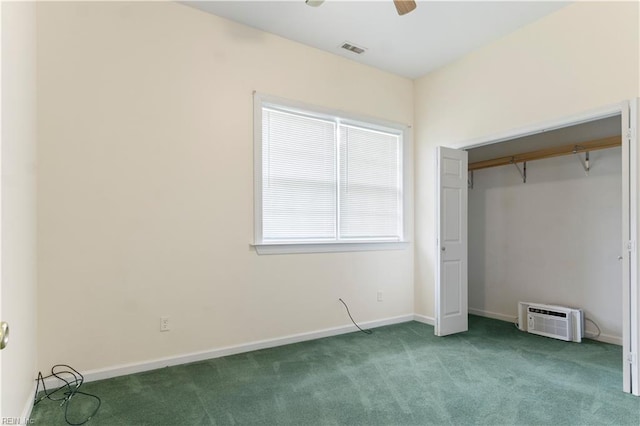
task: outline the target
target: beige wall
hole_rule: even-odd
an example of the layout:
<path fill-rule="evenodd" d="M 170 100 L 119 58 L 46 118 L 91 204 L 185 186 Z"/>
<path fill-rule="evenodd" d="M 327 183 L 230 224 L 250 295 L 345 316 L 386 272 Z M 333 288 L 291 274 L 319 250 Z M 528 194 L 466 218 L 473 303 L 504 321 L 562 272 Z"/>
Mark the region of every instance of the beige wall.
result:
<path fill-rule="evenodd" d="M 36 9 L 34 4 L 1 2 L 2 50 L 2 122 L 1 167 L 2 173 L 1 202 L 2 206 L 0 231 L 1 235 L 1 277 L 0 302 L 1 319 L 10 324 L 10 342 L 1 354 L 1 418 L 16 418 L 25 415 L 32 402 L 36 373 L 37 348 L 36 317 L 36 185 L 35 170 L 36 148 L 36 94 L 35 90 L 36 70 Z"/>
<path fill-rule="evenodd" d="M 467 141 L 573 115 L 639 96 L 638 66 L 640 46 L 638 28 L 638 3 L 580 2 L 566 7 L 497 41 L 478 50 L 455 62 L 416 81 L 415 85 L 416 145 L 416 263 L 415 308 L 417 314 L 432 316 L 434 312 L 434 280 L 435 212 L 434 205 L 435 171 L 435 145 L 458 146 Z"/>
<path fill-rule="evenodd" d="M 637 3 L 576 3 L 413 82 L 176 4 L 43 3 L 38 5 L 38 99 L 39 173 L 38 179 L 39 367 L 43 370 L 60 361 L 87 370 L 234 345 L 348 324 L 338 297 L 347 300 L 358 320 L 369 321 L 413 313 L 433 317 L 433 298 L 435 145 L 451 145 L 596 108 L 640 95 Z M 403 123 L 413 123 L 415 109 L 416 227 L 414 247 L 402 251 L 258 256 L 248 247 L 252 239 L 252 91 Z M 159 333 L 159 316 L 170 316 L 173 331 Z M 377 290 L 385 291 L 385 302 L 375 302 Z M 411 214 L 408 232 L 413 235 Z"/>
<path fill-rule="evenodd" d="M 413 313 L 413 246 L 397 251 L 258 256 L 249 246 L 253 239 L 252 90 L 290 99 L 407 124 L 413 121 L 413 82 L 174 3 L 42 3 L 38 5 L 39 174 L 38 178 L 39 366 L 42 370 L 60 361 L 87 370 L 224 347 L 350 324 L 338 297 L 345 298 L 358 321 L 380 320 Z M 159 333 L 159 317 L 170 316 L 172 331 Z M 378 289 L 384 291 L 384 302 L 375 302 Z M 410 215 L 408 235 L 414 235 Z"/>

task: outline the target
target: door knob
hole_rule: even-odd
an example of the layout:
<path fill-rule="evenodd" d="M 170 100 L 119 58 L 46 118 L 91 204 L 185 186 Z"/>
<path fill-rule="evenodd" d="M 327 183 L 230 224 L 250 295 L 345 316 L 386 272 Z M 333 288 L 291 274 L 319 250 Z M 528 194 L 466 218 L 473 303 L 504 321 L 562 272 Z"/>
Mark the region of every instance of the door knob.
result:
<path fill-rule="evenodd" d="M 442 252 L 446 251 L 446 247 L 442 246 L 444 247 L 441 247 L 441 251 L 444 251 Z"/>
<path fill-rule="evenodd" d="M 621 260 L 623 259 L 623 256 L 617 256 L 619 257 L 616 259 Z"/>
<path fill-rule="evenodd" d="M 8 323 L 4 322 L 0 322 L 0 350 L 4 349 L 7 346 L 9 338 L 9 327 Z"/>

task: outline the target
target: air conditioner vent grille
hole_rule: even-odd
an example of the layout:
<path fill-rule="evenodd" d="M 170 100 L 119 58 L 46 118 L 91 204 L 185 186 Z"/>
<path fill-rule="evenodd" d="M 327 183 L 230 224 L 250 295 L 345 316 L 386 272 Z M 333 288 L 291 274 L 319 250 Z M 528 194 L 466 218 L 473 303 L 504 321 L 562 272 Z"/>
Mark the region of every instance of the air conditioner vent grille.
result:
<path fill-rule="evenodd" d="M 558 320 L 540 315 L 534 315 L 530 313 L 529 319 L 531 327 L 530 332 L 538 332 L 545 335 L 559 336 L 564 339 L 569 339 L 569 325 L 566 320 Z"/>

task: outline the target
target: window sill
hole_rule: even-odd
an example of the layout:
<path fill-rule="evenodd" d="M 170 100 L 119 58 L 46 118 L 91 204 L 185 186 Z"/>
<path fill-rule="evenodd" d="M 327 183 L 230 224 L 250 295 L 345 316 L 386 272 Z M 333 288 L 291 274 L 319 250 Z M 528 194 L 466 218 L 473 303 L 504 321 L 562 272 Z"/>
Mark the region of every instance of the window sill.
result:
<path fill-rule="evenodd" d="M 406 242 L 364 242 L 342 243 L 306 243 L 302 244 L 298 243 L 268 244 L 252 244 L 259 255 L 280 254 L 313 253 L 348 252 L 361 251 L 373 251 L 402 250 L 408 248 L 410 243 Z"/>

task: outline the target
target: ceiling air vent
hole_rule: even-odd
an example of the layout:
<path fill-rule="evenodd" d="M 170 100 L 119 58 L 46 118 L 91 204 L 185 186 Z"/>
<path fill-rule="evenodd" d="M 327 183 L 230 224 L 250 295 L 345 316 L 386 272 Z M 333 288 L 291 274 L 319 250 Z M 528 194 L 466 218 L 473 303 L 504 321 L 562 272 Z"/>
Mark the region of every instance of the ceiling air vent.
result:
<path fill-rule="evenodd" d="M 359 55 L 364 53 L 367 49 L 365 48 L 360 47 L 348 42 L 344 42 L 340 47 L 351 52 L 355 53 Z"/>

